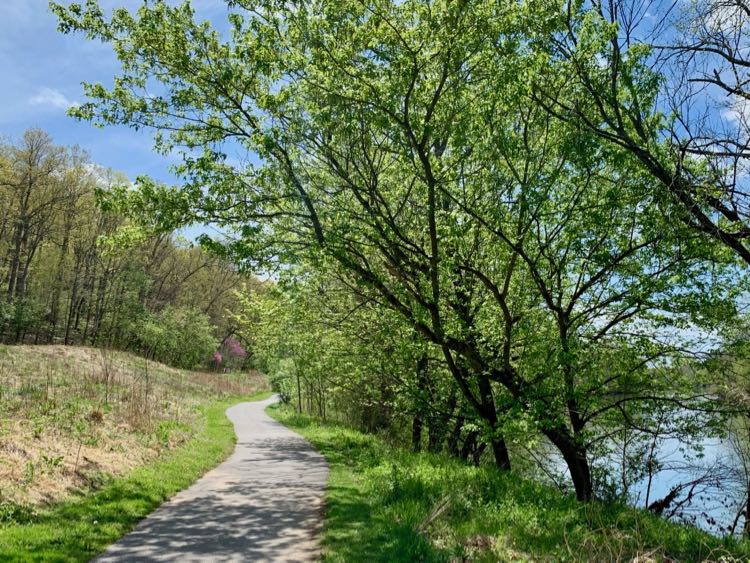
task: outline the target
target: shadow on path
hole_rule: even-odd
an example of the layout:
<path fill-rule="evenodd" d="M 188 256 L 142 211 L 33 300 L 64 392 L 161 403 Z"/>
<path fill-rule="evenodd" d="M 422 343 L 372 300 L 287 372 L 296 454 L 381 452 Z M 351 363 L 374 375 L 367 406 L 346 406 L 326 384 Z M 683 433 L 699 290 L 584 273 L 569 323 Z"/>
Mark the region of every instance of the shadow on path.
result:
<path fill-rule="evenodd" d="M 322 517 L 322 500 L 328 473 L 324 458 L 305 440 L 265 414 L 264 410 L 274 399 L 261 402 L 239 404 L 228 409 L 227 414 L 234 424 L 238 439 L 235 451 L 228 460 L 167 502 L 138 524 L 132 532 L 108 548 L 96 561 L 312 561 L 319 557 L 319 535 Z"/>

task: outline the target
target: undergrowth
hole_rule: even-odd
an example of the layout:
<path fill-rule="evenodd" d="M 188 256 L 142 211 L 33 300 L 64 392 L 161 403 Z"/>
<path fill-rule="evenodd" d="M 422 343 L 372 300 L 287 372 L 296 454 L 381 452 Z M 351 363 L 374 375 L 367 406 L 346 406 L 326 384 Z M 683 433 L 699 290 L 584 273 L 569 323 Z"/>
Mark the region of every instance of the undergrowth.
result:
<path fill-rule="evenodd" d="M 583 504 L 552 489 L 511 473 L 503 473 L 492 467 L 469 466 L 444 456 L 412 453 L 392 446 L 373 436 L 332 424 L 322 423 L 283 407 L 270 407 L 270 414 L 311 441 L 327 459 L 330 466 L 323 540 L 323 559 L 330 562 L 373 561 L 451 561 L 495 562 L 500 561 L 747 561 L 750 556 L 750 544 L 729 538 L 720 539 L 693 528 L 669 522 L 648 513 L 619 505 L 594 502 Z"/>

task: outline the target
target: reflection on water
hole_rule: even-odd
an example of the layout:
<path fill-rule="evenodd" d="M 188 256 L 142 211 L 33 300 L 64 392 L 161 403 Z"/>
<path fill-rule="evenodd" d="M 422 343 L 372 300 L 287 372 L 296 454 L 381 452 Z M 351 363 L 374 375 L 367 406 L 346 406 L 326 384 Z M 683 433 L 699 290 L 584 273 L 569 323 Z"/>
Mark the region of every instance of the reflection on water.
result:
<path fill-rule="evenodd" d="M 661 508 L 660 501 L 671 501 L 662 510 L 663 515 L 672 519 L 688 522 L 707 530 L 722 535 L 742 527 L 744 521 L 735 523 L 738 512 L 744 504 L 745 486 L 734 478 L 734 457 L 731 445 L 727 440 L 713 439 L 703 441 L 698 449 L 687 447 L 676 439 L 667 439 L 660 446 L 657 456 L 661 463 L 659 471 L 632 484 L 628 500 L 635 506 Z"/>

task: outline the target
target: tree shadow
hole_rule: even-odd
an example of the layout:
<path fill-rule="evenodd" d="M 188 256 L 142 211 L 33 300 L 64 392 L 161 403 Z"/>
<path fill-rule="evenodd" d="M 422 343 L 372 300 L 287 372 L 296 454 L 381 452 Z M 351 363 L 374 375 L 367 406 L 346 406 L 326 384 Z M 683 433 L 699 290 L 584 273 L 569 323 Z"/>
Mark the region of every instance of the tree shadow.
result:
<path fill-rule="evenodd" d="M 327 466 L 323 458 L 299 436 L 241 441 L 228 461 L 209 473 L 187 490 L 178 494 L 139 523 L 133 531 L 111 546 L 95 561 L 175 561 L 208 560 L 215 561 L 314 560 L 319 552 L 315 539 L 320 528 L 322 497 L 327 475 Z M 123 491 L 129 502 L 138 500 L 137 491 Z M 121 520 L 122 516 L 109 515 L 114 519 Z"/>
<path fill-rule="evenodd" d="M 367 501 L 373 499 L 355 486 L 330 486 L 327 490 L 327 500 L 323 553 L 336 556 L 326 558 L 334 561 L 411 562 L 411 561 L 432 562 L 445 561 L 446 557 L 435 549 L 424 536 L 417 533 L 412 523 L 407 520 L 388 519 L 386 511 L 382 510 L 387 501 L 383 498 L 377 499 L 372 503 Z"/>

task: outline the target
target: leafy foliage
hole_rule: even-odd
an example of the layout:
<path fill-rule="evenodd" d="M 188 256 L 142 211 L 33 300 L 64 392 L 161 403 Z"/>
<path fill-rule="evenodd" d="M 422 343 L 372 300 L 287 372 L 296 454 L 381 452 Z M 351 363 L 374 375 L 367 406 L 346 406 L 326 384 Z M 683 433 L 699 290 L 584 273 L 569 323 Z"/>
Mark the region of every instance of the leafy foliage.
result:
<path fill-rule="evenodd" d="M 682 145 L 664 137 L 666 118 L 658 102 L 663 77 L 649 65 L 650 47 L 620 42 L 616 8 L 608 20 L 601 4 L 393 1 L 284 3 L 258 0 L 227 3 L 227 32 L 197 20 L 190 4 L 149 3 L 132 13 L 120 8 L 106 14 L 97 3 L 53 5 L 61 29 L 112 44 L 122 68 L 112 87 L 85 83 L 88 101 L 70 113 L 97 124 L 152 128 L 156 151 L 182 150 L 179 188 L 139 178 L 136 189 L 113 188 L 106 203 L 145 228 L 166 231 L 196 221 L 210 222 L 234 233 L 230 241 L 204 239 L 204 244 L 248 268 L 261 268 L 277 278 L 279 286 L 242 301 L 235 318 L 258 363 L 272 373 L 279 389 L 301 411 L 345 419 L 369 430 L 411 435 L 412 448 L 420 450 L 428 427 L 428 446 L 479 464 L 486 452 L 504 470 L 523 460 L 518 452 L 540 444 L 554 448 L 565 464 L 568 486 L 582 502 L 600 495 L 627 498 L 628 475 L 643 475 L 644 443 L 672 435 L 687 444 L 721 433 L 727 398 L 715 392 L 717 375 L 701 368 L 695 354 L 706 334 L 733 322 L 747 272 L 737 265 L 746 235 L 731 218 L 732 211 L 705 186 L 713 179 L 711 154 L 673 160 Z M 606 459 L 623 449 L 623 478 L 607 474 Z"/>
<path fill-rule="evenodd" d="M 172 233 L 156 234 L 129 221 L 101 201 L 106 194 L 128 184 L 126 177 L 93 164 L 80 149 L 56 146 L 44 131 L 29 129 L 18 143 L 0 143 L 0 177 L 0 202 L 5 212 L 0 219 L 0 278 L 4 283 L 0 300 L 0 338 L 9 343 L 74 343 L 138 349 L 154 354 L 164 361 L 176 361 L 178 366 L 194 366 L 209 360 L 215 341 L 231 331 L 225 309 L 231 306 L 231 289 L 247 280 L 227 261 L 216 257 Z M 191 336 L 196 338 L 194 350 L 185 346 Z M 211 323 L 211 339 L 206 333 L 206 323 Z M 196 334 L 188 334 L 194 321 Z"/>
<path fill-rule="evenodd" d="M 207 360 L 219 344 L 214 335 L 215 329 L 210 323 L 208 316 L 195 309 L 166 307 L 159 315 L 146 314 L 131 325 L 130 329 L 137 348 L 146 356 L 161 362 L 189 369 L 196 368 Z"/>

